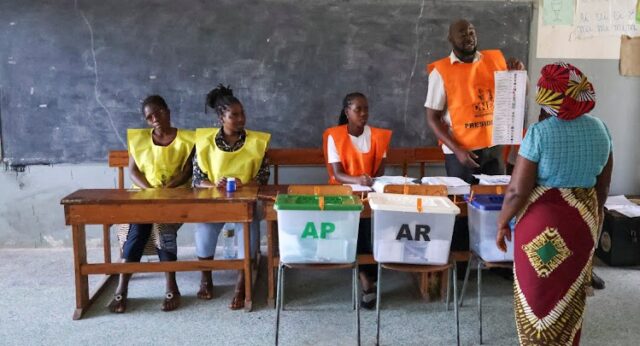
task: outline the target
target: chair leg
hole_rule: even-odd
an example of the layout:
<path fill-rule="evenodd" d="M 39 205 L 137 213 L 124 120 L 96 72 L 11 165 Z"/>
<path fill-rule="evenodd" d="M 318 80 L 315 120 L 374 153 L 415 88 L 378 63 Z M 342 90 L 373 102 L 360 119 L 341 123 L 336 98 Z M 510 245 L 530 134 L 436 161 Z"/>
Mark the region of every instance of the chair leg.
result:
<path fill-rule="evenodd" d="M 467 266 L 464 279 L 463 284 L 460 295 L 460 301 L 459 306 L 462 307 L 463 305 L 464 300 L 464 296 L 466 292 L 468 282 L 469 274 L 470 274 L 472 261 L 474 257 L 472 255 Z"/>
<path fill-rule="evenodd" d="M 452 279 L 451 281 L 452 275 L 452 271 L 453 270 L 449 269 L 447 271 L 447 289 L 446 300 L 445 305 L 446 311 L 449 311 L 450 303 L 451 289 Z"/>
<path fill-rule="evenodd" d="M 454 310 L 456 329 L 456 341 L 458 346 L 460 345 L 459 321 L 458 303 L 457 300 L 457 265 L 455 261 L 453 263 L 453 292 L 454 306 Z"/>
<path fill-rule="evenodd" d="M 276 322 L 275 341 L 275 345 L 278 345 L 280 314 L 282 306 L 282 299 L 281 301 L 282 293 L 282 281 L 284 268 L 284 264 L 280 264 L 278 268 L 278 272 L 276 292 Z"/>
<path fill-rule="evenodd" d="M 352 294 L 352 309 L 355 310 L 356 310 L 357 295 L 358 290 L 357 277 L 357 272 L 355 273 L 356 277 L 353 285 Z M 357 270 L 357 264 L 354 266 L 356 266 L 354 270 L 358 271 Z"/>
<path fill-rule="evenodd" d="M 481 344 L 483 343 L 482 336 L 482 292 L 481 288 L 482 280 L 482 262 L 483 261 L 478 258 L 477 271 L 477 285 L 478 307 L 479 329 L 479 343 Z"/>
<path fill-rule="evenodd" d="M 356 313 L 356 325 L 357 341 L 357 345 L 360 346 L 361 342 L 360 323 L 360 309 L 359 304 L 355 304 L 356 299 L 358 296 L 358 267 L 357 263 L 354 267 L 353 272 L 353 299 L 355 307 Z"/>
<path fill-rule="evenodd" d="M 284 307 L 285 299 L 285 269 L 286 269 L 283 265 L 281 284 L 281 289 L 280 287 L 281 295 L 280 299 L 281 301 L 281 310 L 284 311 L 285 311 L 285 305 Z"/>
<path fill-rule="evenodd" d="M 378 279 L 376 293 L 376 339 L 375 346 L 379 345 L 380 333 L 380 312 L 381 290 L 381 274 L 382 270 L 380 262 L 379 264 L 378 262 L 377 267 Z"/>

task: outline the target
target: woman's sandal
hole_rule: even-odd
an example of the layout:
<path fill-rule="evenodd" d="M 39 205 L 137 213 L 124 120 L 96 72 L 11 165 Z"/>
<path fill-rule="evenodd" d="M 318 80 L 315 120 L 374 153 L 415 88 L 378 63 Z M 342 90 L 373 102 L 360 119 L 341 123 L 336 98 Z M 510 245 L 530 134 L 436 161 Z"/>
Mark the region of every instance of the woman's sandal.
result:
<path fill-rule="evenodd" d="M 127 292 L 122 292 L 124 293 L 120 293 L 114 294 L 114 296 L 110 303 L 106 306 L 108 307 L 110 312 L 115 313 L 123 313 L 126 311 L 127 303 Z"/>
<path fill-rule="evenodd" d="M 235 291 L 234 298 L 233 296 L 232 301 L 229 306 L 229 309 L 234 310 L 239 310 L 244 308 L 244 304 L 245 298 L 244 291 Z"/>
<path fill-rule="evenodd" d="M 360 304 L 361 307 L 365 309 L 370 310 L 374 309 L 376 305 L 376 287 L 374 286 L 373 285 L 369 292 L 363 290 L 361 299 Z"/>
<path fill-rule="evenodd" d="M 175 310 L 176 309 L 180 306 L 180 299 L 181 297 L 180 292 L 176 291 L 174 292 L 167 292 L 165 296 L 165 298 L 162 304 L 161 310 L 166 312 Z M 174 304 L 171 303 L 176 303 Z"/>

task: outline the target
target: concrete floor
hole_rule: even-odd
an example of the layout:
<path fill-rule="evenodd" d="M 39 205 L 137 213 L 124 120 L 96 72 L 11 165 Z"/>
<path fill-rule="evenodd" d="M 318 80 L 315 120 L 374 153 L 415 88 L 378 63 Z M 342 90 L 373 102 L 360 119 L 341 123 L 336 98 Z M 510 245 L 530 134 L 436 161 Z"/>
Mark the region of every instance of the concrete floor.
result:
<path fill-rule="evenodd" d="M 183 296 L 181 309 L 167 313 L 159 310 L 164 291 L 163 274 L 139 274 L 130 283 L 128 311 L 121 315 L 110 314 L 105 307 L 115 287 L 109 287 L 81 321 L 72 321 L 74 301 L 72 253 L 70 249 L 42 249 L 14 250 L 0 249 L 0 345 L 174 345 L 179 344 L 248 345 L 269 345 L 274 341 L 275 310 L 266 307 L 266 267 L 262 266 L 254 300 L 254 312 L 230 311 L 227 306 L 232 297 L 235 272 L 214 272 L 215 298 L 209 302 L 195 299 L 199 281 L 199 273 L 178 273 L 178 281 Z M 355 316 L 350 307 L 350 271 L 332 272 L 287 271 L 287 309 L 281 316 L 280 345 L 355 345 Z M 446 312 L 442 303 L 425 303 L 419 300 L 417 290 L 410 276 L 403 273 L 384 271 L 383 276 L 382 345 L 453 345 L 455 341 L 453 311 Z M 606 280 L 607 288 L 588 300 L 586 320 L 583 327 L 582 345 L 638 345 L 640 306 L 640 268 L 614 268 L 599 266 L 596 272 Z M 512 303 L 512 283 L 487 271 L 483 276 L 484 341 L 486 345 L 517 345 Z M 475 303 L 475 276 L 473 273 L 467 303 L 460 313 L 462 345 L 477 345 L 477 319 Z M 375 340 L 375 311 L 362 311 L 361 318 L 362 345 L 373 345 Z M 180 258 L 193 258 L 193 249 L 181 248 Z M 99 259 L 100 249 L 91 249 L 88 260 Z M 91 285 L 98 281 L 97 277 L 90 280 Z"/>

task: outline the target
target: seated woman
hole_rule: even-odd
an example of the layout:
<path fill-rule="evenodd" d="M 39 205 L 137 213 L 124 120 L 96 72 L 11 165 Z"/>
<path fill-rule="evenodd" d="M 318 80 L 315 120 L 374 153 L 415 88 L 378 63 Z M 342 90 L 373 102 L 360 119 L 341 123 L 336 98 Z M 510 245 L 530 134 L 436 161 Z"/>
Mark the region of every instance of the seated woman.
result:
<path fill-rule="evenodd" d="M 129 129 L 127 133 L 128 140 L 129 162 L 130 177 L 136 189 L 189 187 L 192 170 L 192 158 L 194 146 L 195 135 L 194 131 L 178 129 L 171 126 L 170 117 L 170 111 L 164 99 L 156 94 L 146 98 L 142 104 L 142 112 L 147 123 L 152 129 Z M 125 233 L 122 251 L 122 256 L 125 262 L 139 262 L 147 243 L 151 237 L 161 261 L 176 261 L 177 255 L 176 232 L 181 224 L 131 224 Z M 166 272 L 166 294 L 162 306 L 162 311 L 173 311 L 180 305 L 180 294 L 174 272 Z M 126 311 L 128 284 L 132 274 L 121 274 L 114 298 L 109 305 L 110 312 L 121 313 Z"/>
<path fill-rule="evenodd" d="M 612 171 L 612 147 L 610 135 L 604 123 L 599 119 L 586 113 L 595 107 L 595 93 L 591 84 L 579 69 L 567 63 L 554 63 L 542 68 L 536 100 L 541 106 L 540 122 L 530 126 L 521 145 L 516 163 L 498 220 L 497 247 L 506 252 L 505 238 L 512 240 L 508 222 L 517 215 L 514 244 L 514 304 L 518 336 L 521 345 L 578 345 L 585 312 L 586 294 L 591 285 L 592 261 L 603 220 L 603 208 L 608 192 Z"/>
<path fill-rule="evenodd" d="M 245 129 L 246 116 L 242 105 L 229 88 L 220 85 L 207 94 L 206 105 L 216 111 L 221 128 L 196 129 L 196 153 L 193 160 L 193 186 L 201 188 L 225 188 L 227 177 L 234 177 L 238 189 L 244 185 L 267 184 L 269 177 L 269 168 L 265 156 L 271 134 Z M 200 260 L 212 260 L 214 256 L 219 234 L 224 223 L 198 223 L 195 232 L 196 254 Z M 245 299 L 244 282 L 244 271 L 240 270 L 238 273 L 234 296 L 228 308 L 234 310 L 243 308 Z M 213 299 L 213 284 L 211 271 L 203 271 L 199 290 L 197 294 L 199 299 Z M 255 216 L 251 226 L 250 252 L 253 259 L 259 247 L 259 217 Z M 243 226 L 239 224 L 235 231 L 238 236 L 238 258 L 244 258 Z"/>
<path fill-rule="evenodd" d="M 384 175 L 386 153 L 388 149 L 392 134 L 390 130 L 367 126 L 368 116 L 368 103 L 366 97 L 357 91 L 349 94 L 344 98 L 338 126 L 327 129 L 324 133 L 323 140 L 324 153 L 331 184 L 358 184 L 368 186 L 373 184 L 373 178 Z M 363 308 L 372 309 L 375 305 L 375 284 L 377 274 L 376 265 L 360 265 L 359 269 L 360 279 L 363 290 L 363 295 L 360 303 Z M 357 247 L 357 254 L 372 253 L 371 224 L 370 219 L 360 219 Z"/>

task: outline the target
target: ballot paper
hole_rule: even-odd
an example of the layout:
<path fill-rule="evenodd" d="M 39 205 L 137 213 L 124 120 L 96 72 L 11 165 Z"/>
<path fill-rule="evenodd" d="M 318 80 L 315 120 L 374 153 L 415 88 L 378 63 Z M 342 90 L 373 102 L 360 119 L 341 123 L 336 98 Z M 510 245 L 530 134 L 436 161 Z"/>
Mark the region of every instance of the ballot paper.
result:
<path fill-rule="evenodd" d="M 493 145 L 511 145 L 520 144 L 522 140 L 524 121 L 524 114 L 526 98 L 527 71 L 495 71 L 495 91 L 492 141 Z"/>
<path fill-rule="evenodd" d="M 423 177 L 421 180 L 422 184 L 429 185 L 443 185 L 447 186 L 448 194 L 453 195 L 461 195 L 470 193 L 470 185 L 463 180 L 456 177 L 437 176 L 435 177 Z"/>
<path fill-rule="evenodd" d="M 510 183 L 511 176 L 509 175 L 493 175 L 479 174 L 475 174 L 474 177 L 479 180 L 479 185 L 506 185 Z"/>
<path fill-rule="evenodd" d="M 380 193 L 384 193 L 384 187 L 387 185 L 415 185 L 416 178 L 400 176 L 382 176 L 374 178 L 374 183 L 372 186 L 373 190 Z"/>
<path fill-rule="evenodd" d="M 619 195 L 617 196 L 609 196 L 605 203 L 605 207 L 609 210 L 614 210 L 628 217 L 640 217 L 640 206 L 627 199 L 624 195 Z"/>
<path fill-rule="evenodd" d="M 371 187 L 363 185 L 355 184 L 342 184 L 348 186 L 350 186 L 351 187 L 353 192 L 368 192 L 373 190 Z"/>

